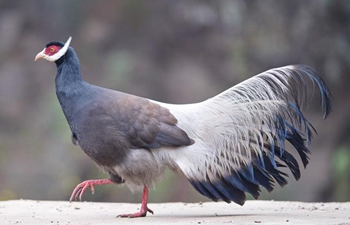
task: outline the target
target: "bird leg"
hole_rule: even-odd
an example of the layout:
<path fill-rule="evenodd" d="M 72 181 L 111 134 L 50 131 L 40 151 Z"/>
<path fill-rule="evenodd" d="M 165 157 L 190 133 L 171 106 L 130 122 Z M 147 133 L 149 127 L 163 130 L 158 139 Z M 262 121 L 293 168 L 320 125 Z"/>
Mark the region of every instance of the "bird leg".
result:
<path fill-rule="evenodd" d="M 73 191 L 70 198 L 70 201 L 79 199 L 81 202 L 82 198 L 82 197 L 85 191 L 90 187 L 91 189 L 92 194 L 94 194 L 94 185 L 102 185 L 107 184 L 111 184 L 113 183 L 109 178 L 107 179 L 89 180 L 87 180 L 77 185 L 75 189 Z"/>
<path fill-rule="evenodd" d="M 148 187 L 145 185 L 143 189 L 142 202 L 140 211 L 136 213 L 128 214 L 123 214 L 118 216 L 118 217 L 125 218 L 130 218 L 145 217 L 148 211 L 149 212 L 153 214 L 154 214 L 152 210 L 147 207 L 148 195 Z"/>

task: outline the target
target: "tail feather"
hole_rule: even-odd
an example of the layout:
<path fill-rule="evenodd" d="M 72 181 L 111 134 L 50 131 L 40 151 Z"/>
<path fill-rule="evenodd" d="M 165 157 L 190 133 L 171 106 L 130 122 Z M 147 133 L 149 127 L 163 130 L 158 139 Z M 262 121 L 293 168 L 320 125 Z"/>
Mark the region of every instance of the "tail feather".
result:
<path fill-rule="evenodd" d="M 332 105 L 329 90 L 323 81 L 311 67 L 303 65 L 297 65 L 278 68 L 267 71 L 251 78 L 204 102 L 190 105 L 166 105 L 179 120 L 178 126 L 184 130 L 196 143 L 178 151 L 170 151 L 169 156 L 182 171 L 197 191 L 213 200 L 233 201 L 239 204 L 243 204 L 245 200 L 245 192 L 252 194 L 256 199 L 260 193 L 260 185 L 269 191 L 273 191 L 275 181 L 281 186 L 287 185 L 287 174 L 281 171 L 281 167 L 288 167 L 297 181 L 300 177 L 300 171 L 298 162 L 286 147 L 286 141 L 292 145 L 300 157 L 304 167 L 309 163 L 309 147 L 313 133 L 317 131 L 304 116 L 303 111 L 309 104 L 310 83 L 313 92 L 317 86 L 321 97 L 321 105 L 325 118 L 332 112 Z"/>
<path fill-rule="evenodd" d="M 264 187 L 264 188 L 270 192 L 274 189 L 274 186 L 272 177 L 268 172 L 268 171 L 262 169 L 261 164 L 260 166 L 257 162 L 254 166 L 254 176 L 251 178 L 254 178 L 250 181 L 256 184 Z"/>
<path fill-rule="evenodd" d="M 264 156 L 265 165 L 264 172 L 270 174 L 277 182 L 280 186 L 283 186 L 287 184 L 287 180 L 283 177 L 285 176 L 289 176 L 287 174 L 283 172 L 278 170 L 271 162 L 270 158 L 268 156 Z M 261 170 L 263 169 L 261 168 L 257 167 Z"/>
<path fill-rule="evenodd" d="M 214 194 L 203 185 L 202 182 L 199 182 L 194 180 L 190 180 L 190 182 L 192 185 L 198 192 L 214 201 L 218 201 L 220 198 L 220 197 L 218 198 L 214 196 Z"/>
<path fill-rule="evenodd" d="M 292 131 L 287 133 L 286 140 L 290 142 L 297 151 L 302 161 L 304 168 L 306 168 L 306 167 L 309 162 L 309 158 L 308 154 L 310 154 L 310 153 L 309 149 L 305 146 L 304 141 L 302 137 L 298 132 L 296 129 L 289 125 L 289 129 Z"/>
<path fill-rule="evenodd" d="M 243 190 L 241 190 L 233 185 L 225 179 L 221 179 L 214 182 L 200 181 L 190 180 L 190 182 L 195 189 L 205 196 L 213 200 L 213 201 L 217 201 L 220 199 L 228 203 L 232 201 L 236 202 L 238 204 L 243 205 L 246 199 L 246 196 Z"/>
<path fill-rule="evenodd" d="M 260 194 L 260 190 L 259 185 L 253 183 L 249 181 L 245 178 L 244 177 L 239 175 L 239 173 L 235 172 L 237 173 L 233 173 L 233 175 L 226 177 L 225 178 L 226 181 L 233 186 L 234 186 L 243 191 L 251 194 L 253 197 L 257 199 L 258 198 Z"/>

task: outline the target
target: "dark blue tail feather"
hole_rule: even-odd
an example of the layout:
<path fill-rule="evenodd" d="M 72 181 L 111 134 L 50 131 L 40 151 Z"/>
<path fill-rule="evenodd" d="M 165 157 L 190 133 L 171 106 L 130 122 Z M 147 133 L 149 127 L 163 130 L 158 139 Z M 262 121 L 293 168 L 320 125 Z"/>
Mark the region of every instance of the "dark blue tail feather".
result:
<path fill-rule="evenodd" d="M 220 178 L 213 182 L 208 179 L 205 181 L 190 180 L 193 187 L 201 194 L 215 201 L 220 199 L 227 202 L 233 201 L 238 204 L 242 205 L 246 198 L 244 191 L 250 194 L 257 199 L 260 194 L 260 190 L 259 185 L 263 186 L 267 191 L 271 192 L 274 188 L 274 180 L 281 186 L 288 184 L 285 178 L 289 176 L 287 174 L 279 170 L 279 168 L 288 166 L 297 181 L 300 177 L 299 165 L 296 159 L 288 152 L 274 143 L 280 143 L 286 140 L 290 142 L 296 149 L 300 156 L 305 167 L 309 160 L 308 155 L 309 151 L 307 147 L 306 147 L 299 131 L 281 119 L 280 121 L 283 125 L 282 127 L 290 131 L 280 131 L 280 141 L 273 141 L 269 144 L 264 144 L 265 149 L 270 150 L 270 152 L 265 152 L 262 156 L 258 156 L 249 166 L 243 166 L 239 171 L 232 171 L 230 175 Z M 279 158 L 281 162 L 276 161 L 275 157 Z"/>

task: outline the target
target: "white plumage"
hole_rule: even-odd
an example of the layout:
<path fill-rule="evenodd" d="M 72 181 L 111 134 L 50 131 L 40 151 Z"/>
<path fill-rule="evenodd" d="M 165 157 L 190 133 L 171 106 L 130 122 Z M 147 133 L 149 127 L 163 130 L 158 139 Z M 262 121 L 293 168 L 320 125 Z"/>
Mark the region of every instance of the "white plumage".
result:
<path fill-rule="evenodd" d="M 283 173 L 278 170 L 278 165 L 283 163 L 283 155 L 287 154 L 287 157 L 292 157 L 285 149 L 285 141 L 289 140 L 299 153 L 305 166 L 308 161 L 307 153 L 312 131 L 310 125 L 301 112 L 308 104 L 309 98 L 308 94 L 313 94 L 316 85 L 321 90 L 322 105 L 326 117 L 331 110 L 331 104 L 329 100 L 329 92 L 323 82 L 312 68 L 304 65 L 282 67 L 269 70 L 244 81 L 216 96 L 200 103 L 180 105 L 167 104 L 155 102 L 166 108 L 178 119 L 178 126 L 182 129 L 194 140 L 195 144 L 174 150 L 164 148 L 153 150 L 159 161 L 176 167 L 181 170 L 190 181 L 209 183 L 216 190 L 215 183 L 220 182 L 231 176 L 237 176 L 238 182 L 245 183 L 242 179 L 243 175 L 236 175 L 243 171 L 249 171 L 246 180 L 253 184 L 261 184 L 254 175 L 254 170 L 261 170 L 265 172 L 266 179 L 273 182 L 269 169 L 273 170 L 277 179 L 281 179 L 280 185 L 284 185 L 286 181 L 282 177 Z M 291 167 L 294 176 L 298 179 L 300 175 L 298 165 L 290 158 L 287 166 Z M 265 165 L 267 158 L 273 167 L 268 169 Z M 219 195 L 215 198 L 230 200 L 229 194 L 223 198 Z M 282 159 L 280 163 L 274 158 L 278 158 L 276 148 Z M 272 189 L 269 184 L 264 184 L 268 189 Z M 237 201 L 242 204 L 245 201 Z M 209 197 L 206 193 L 201 193 Z"/>

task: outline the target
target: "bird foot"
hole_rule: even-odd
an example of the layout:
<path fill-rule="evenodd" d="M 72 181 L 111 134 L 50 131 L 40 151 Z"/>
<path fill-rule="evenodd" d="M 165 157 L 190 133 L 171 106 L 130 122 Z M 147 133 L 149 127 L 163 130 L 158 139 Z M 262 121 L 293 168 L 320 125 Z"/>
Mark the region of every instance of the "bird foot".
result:
<path fill-rule="evenodd" d="M 147 211 L 153 214 L 155 213 L 150 209 L 147 207 L 148 193 L 148 186 L 145 185 L 143 191 L 142 198 L 142 202 L 140 211 L 136 213 L 130 214 L 125 214 L 119 215 L 116 217 L 126 218 L 130 218 L 145 217 L 147 215 Z"/>
<path fill-rule="evenodd" d="M 149 209 L 146 205 L 145 207 L 142 207 L 140 211 L 140 212 L 129 214 L 122 214 L 117 216 L 117 217 L 124 218 L 131 218 L 144 217 L 148 214 L 146 213 L 149 212 L 153 214 L 154 214 L 153 210 Z"/>
<path fill-rule="evenodd" d="M 94 194 L 95 188 L 94 190 L 94 185 L 98 185 L 109 184 L 113 183 L 109 180 L 111 179 L 101 179 L 99 180 L 87 180 L 77 185 L 75 189 L 73 191 L 70 198 L 70 201 L 77 200 L 79 199 L 81 202 L 82 198 L 82 197 L 85 191 L 90 187 L 91 189 L 92 194 Z"/>

